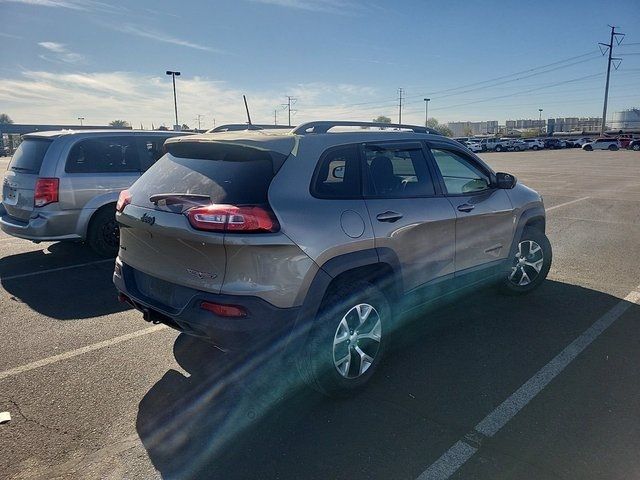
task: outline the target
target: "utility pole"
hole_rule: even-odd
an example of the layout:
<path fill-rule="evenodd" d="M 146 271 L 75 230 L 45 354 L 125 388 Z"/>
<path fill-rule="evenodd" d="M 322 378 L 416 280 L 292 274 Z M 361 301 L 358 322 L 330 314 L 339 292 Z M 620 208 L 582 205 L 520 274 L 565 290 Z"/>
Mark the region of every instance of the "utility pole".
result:
<path fill-rule="evenodd" d="M 399 88 L 398 91 L 399 97 L 398 112 L 398 119 L 399 117 L 398 123 L 401 124 L 402 122 L 402 102 L 403 98 L 402 96 L 404 91 L 403 88 Z"/>
<path fill-rule="evenodd" d="M 83 126 L 83 119 L 84 121 L 85 117 L 77 117 L 77 118 L 80 122 L 80 126 Z"/>
<path fill-rule="evenodd" d="M 430 98 L 424 98 L 425 104 L 425 127 L 428 127 L 428 104 L 430 100 Z"/>
<path fill-rule="evenodd" d="M 180 126 L 178 122 L 177 103 L 177 101 L 175 79 L 176 76 L 180 76 L 182 74 L 178 71 L 166 71 L 166 74 L 172 76 L 173 88 L 174 103 L 175 117 L 175 121 L 174 130 L 180 130 Z"/>
<path fill-rule="evenodd" d="M 543 111 L 543 109 L 541 108 L 539 108 L 539 126 L 540 132 L 541 134 L 543 130 L 542 128 L 542 124 L 541 115 Z"/>
<path fill-rule="evenodd" d="M 282 105 L 288 112 L 288 126 L 291 126 L 291 114 L 292 112 L 291 107 L 297 100 L 297 99 L 291 96 L 287 96 L 287 103 Z"/>
<path fill-rule="evenodd" d="M 274 109 L 274 126 L 277 126 L 277 109 Z"/>
<path fill-rule="evenodd" d="M 205 116 L 202 114 L 197 114 L 195 120 L 197 121 L 198 125 L 198 130 L 201 130 L 201 119 Z"/>
<path fill-rule="evenodd" d="M 603 56 L 608 51 L 607 74 L 606 79 L 604 101 L 601 128 L 601 134 L 604 134 L 606 127 L 606 121 L 608 98 L 610 79 L 610 74 L 612 61 L 617 61 L 621 62 L 621 58 L 613 58 L 614 37 L 617 44 L 620 45 L 625 35 L 626 34 L 615 32 L 615 26 L 608 25 L 611 29 L 610 40 L 609 44 L 599 43 Z M 606 47 L 603 51 L 602 47 Z M 617 69 L 620 63 L 615 68 Z"/>

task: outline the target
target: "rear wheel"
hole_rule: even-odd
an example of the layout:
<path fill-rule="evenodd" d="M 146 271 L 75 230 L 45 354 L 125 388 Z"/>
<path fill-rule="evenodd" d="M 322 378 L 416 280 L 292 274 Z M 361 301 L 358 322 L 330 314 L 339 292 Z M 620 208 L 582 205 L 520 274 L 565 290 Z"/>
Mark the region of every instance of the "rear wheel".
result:
<path fill-rule="evenodd" d="M 498 152 L 502 152 L 503 148 L 501 145 L 497 145 L 495 148 L 495 151 Z"/>
<path fill-rule="evenodd" d="M 632 147 L 633 150 L 636 151 L 640 151 L 640 144 L 634 144 Z"/>
<path fill-rule="evenodd" d="M 511 264 L 509 269 L 506 274 L 506 278 L 501 283 L 501 289 L 504 293 L 515 294 L 526 294 L 538 287 L 545 279 L 549 271 L 552 260 L 552 251 L 550 243 L 548 239 L 544 233 L 537 229 L 531 228 L 525 228 L 514 255 L 511 260 Z"/>
<path fill-rule="evenodd" d="M 590 145 L 585 145 L 583 148 L 583 150 L 588 151 L 592 151 L 593 149 L 594 148 Z"/>
<path fill-rule="evenodd" d="M 381 360 L 384 352 L 391 318 L 391 309 L 385 295 L 371 283 L 363 281 L 343 282 L 334 286 L 323 301 L 307 342 L 302 348 L 299 358 L 299 368 L 304 380 L 313 388 L 328 396 L 345 396 L 363 387 L 373 375 Z"/>
<path fill-rule="evenodd" d="M 613 145 L 609 145 L 608 150 L 613 151 L 617 151 L 618 149 L 618 147 L 617 146 L 612 144 Z"/>
<path fill-rule="evenodd" d="M 89 245 L 98 255 L 106 257 L 112 257 L 116 255 L 119 247 L 119 228 L 115 218 L 115 207 L 111 206 L 107 206 L 102 208 L 95 213 L 91 220 L 87 235 L 87 241 Z"/>
<path fill-rule="evenodd" d="M 532 150 L 536 151 L 540 148 L 536 145 L 533 145 L 532 148 Z"/>

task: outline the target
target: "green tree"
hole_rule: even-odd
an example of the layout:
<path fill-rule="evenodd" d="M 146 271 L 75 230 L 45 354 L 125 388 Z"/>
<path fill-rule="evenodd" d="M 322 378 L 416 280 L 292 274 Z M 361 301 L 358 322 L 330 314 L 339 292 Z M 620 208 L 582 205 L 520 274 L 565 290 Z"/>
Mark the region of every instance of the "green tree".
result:
<path fill-rule="evenodd" d="M 378 123 L 390 123 L 393 121 L 389 117 L 382 115 L 379 116 L 373 119 L 373 122 Z"/>
<path fill-rule="evenodd" d="M 2 113 L 1 115 L 0 113 L 0 124 L 12 124 L 14 123 L 12 119 L 6 113 Z"/>
<path fill-rule="evenodd" d="M 438 120 L 437 119 L 432 117 L 428 119 L 427 124 L 428 127 L 433 129 L 437 131 L 443 135 L 448 137 L 452 137 L 453 133 L 451 129 L 447 126 L 443 124 L 439 124 Z"/>
<path fill-rule="evenodd" d="M 130 127 L 130 123 L 124 120 L 114 120 L 109 123 L 110 126 L 121 128 L 126 128 Z"/>

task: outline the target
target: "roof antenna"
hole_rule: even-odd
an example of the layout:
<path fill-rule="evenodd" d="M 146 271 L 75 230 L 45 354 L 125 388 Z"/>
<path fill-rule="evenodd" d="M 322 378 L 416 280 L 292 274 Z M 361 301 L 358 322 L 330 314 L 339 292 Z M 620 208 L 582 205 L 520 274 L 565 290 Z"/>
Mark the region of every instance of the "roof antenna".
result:
<path fill-rule="evenodd" d="M 247 116 L 248 124 L 249 125 L 251 126 L 252 124 L 248 107 L 247 102 L 246 96 L 244 95 L 243 94 L 243 98 Z"/>

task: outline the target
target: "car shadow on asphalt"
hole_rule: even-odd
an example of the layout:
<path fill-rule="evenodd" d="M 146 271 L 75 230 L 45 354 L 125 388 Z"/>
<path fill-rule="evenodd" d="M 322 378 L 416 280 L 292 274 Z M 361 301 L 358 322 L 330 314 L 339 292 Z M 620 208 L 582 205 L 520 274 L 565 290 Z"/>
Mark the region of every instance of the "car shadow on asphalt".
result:
<path fill-rule="evenodd" d="M 78 243 L 60 242 L 52 244 L 41 250 L 21 253 L 0 258 L 0 283 L 14 301 L 21 302 L 38 313 L 59 320 L 87 319 L 123 311 L 132 308 L 126 304 L 118 302 L 116 290 L 112 282 L 113 260 L 97 256 L 89 247 Z M 67 268 L 75 265 L 84 265 L 74 268 Z"/>
<path fill-rule="evenodd" d="M 377 373 L 363 391 L 347 399 L 329 399 L 300 384 L 294 362 L 272 352 L 244 357 L 224 354 L 207 343 L 182 334 L 175 341 L 174 357 L 187 374 L 170 369 L 140 401 L 136 429 L 153 464 L 165 478 L 283 479 L 294 478 L 414 478 L 486 415 L 619 301 L 616 297 L 590 289 L 548 280 L 536 291 L 526 297 L 504 297 L 489 289 L 463 296 L 444 308 L 415 311 L 407 321 Z M 640 306 L 630 303 L 630 308 L 640 315 Z"/>

